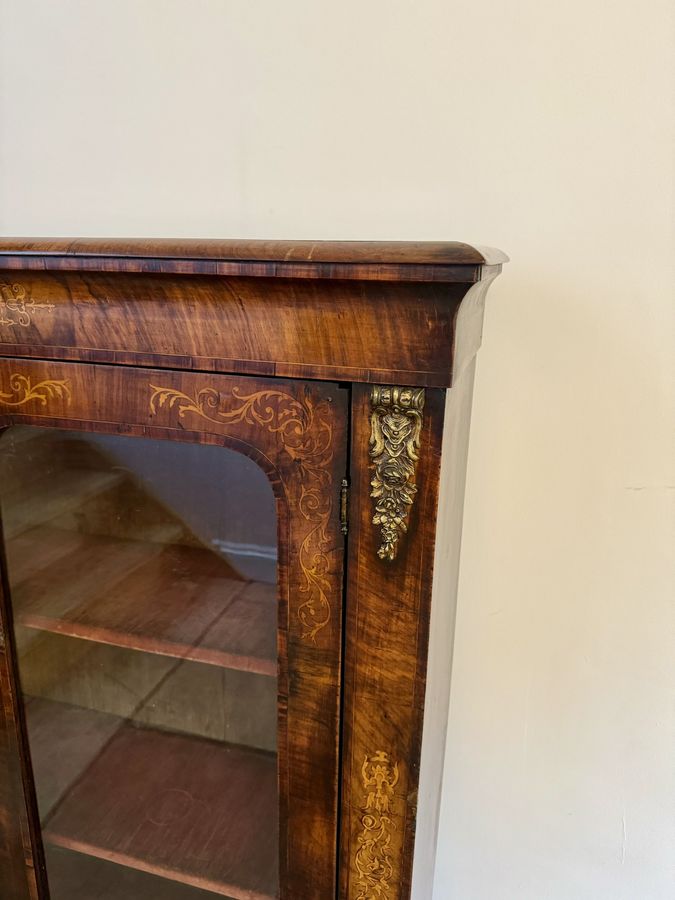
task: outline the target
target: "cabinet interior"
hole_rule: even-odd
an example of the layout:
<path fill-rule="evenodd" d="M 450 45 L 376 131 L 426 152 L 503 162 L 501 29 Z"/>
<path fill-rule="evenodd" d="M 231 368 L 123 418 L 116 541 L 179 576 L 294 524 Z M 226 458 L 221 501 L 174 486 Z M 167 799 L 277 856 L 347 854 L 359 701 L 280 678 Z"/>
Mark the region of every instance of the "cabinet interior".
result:
<path fill-rule="evenodd" d="M 216 469 L 220 487 L 194 499 L 175 489 L 176 479 L 189 479 L 191 473 L 162 451 L 164 442 L 121 437 L 96 440 L 96 436 L 19 425 L 6 431 L 0 442 L 1 505 L 19 672 L 52 900 L 86 895 L 87 883 L 99 885 L 92 896 L 195 900 L 216 894 L 234 900 L 270 900 L 278 895 L 277 659 L 277 584 L 270 577 L 269 553 L 256 564 L 252 541 L 237 543 L 219 519 L 243 517 L 269 541 L 274 501 L 264 475 L 249 461 L 224 448 L 183 445 L 185 460 Z M 249 507 L 223 511 L 194 508 L 200 502 L 228 505 L 228 478 L 249 477 L 253 468 L 261 481 L 249 491 Z M 144 465 L 155 468 L 152 483 L 133 464 L 143 443 Z M 246 547 L 246 572 L 223 546 L 235 548 Z"/>

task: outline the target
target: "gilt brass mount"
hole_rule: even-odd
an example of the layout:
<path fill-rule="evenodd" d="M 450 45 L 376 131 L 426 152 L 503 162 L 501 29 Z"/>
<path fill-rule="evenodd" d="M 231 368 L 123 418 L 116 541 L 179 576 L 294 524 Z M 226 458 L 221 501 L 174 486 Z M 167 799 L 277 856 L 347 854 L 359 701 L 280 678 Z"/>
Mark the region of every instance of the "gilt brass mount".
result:
<path fill-rule="evenodd" d="M 396 558 L 402 533 L 407 532 L 407 519 L 417 491 L 415 477 L 423 418 L 425 389 L 389 386 L 373 386 L 371 393 L 371 424 L 370 455 L 373 461 L 375 470 L 371 485 L 371 496 L 375 501 L 373 524 L 380 526 L 381 543 L 377 553 L 380 558 L 392 561 Z"/>

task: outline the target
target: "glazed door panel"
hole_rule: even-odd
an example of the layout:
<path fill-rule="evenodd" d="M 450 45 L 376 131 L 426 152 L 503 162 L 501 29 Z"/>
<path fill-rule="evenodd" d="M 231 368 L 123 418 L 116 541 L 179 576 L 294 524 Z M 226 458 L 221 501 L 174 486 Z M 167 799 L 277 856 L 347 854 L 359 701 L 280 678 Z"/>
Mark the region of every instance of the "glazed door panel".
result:
<path fill-rule="evenodd" d="M 4 713 L 0 762 L 0 883 L 8 900 L 156 900 L 204 900 L 217 896 L 238 900 L 322 900 L 335 895 L 343 559 L 339 490 L 346 468 L 347 392 L 336 385 L 115 367 L 0 359 L 0 497 L 3 530 L 0 680 Z"/>

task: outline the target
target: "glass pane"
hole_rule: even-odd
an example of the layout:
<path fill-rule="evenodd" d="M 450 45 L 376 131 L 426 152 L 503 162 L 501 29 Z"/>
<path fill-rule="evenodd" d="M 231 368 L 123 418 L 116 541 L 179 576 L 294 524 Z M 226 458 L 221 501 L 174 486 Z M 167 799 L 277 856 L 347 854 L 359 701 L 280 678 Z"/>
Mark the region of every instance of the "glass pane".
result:
<path fill-rule="evenodd" d="M 0 439 L 0 502 L 19 666 L 52 900 L 206 900 L 215 896 L 261 900 L 278 897 L 277 650 L 276 521 L 273 492 L 265 475 L 249 458 L 222 447 L 16 426 Z"/>

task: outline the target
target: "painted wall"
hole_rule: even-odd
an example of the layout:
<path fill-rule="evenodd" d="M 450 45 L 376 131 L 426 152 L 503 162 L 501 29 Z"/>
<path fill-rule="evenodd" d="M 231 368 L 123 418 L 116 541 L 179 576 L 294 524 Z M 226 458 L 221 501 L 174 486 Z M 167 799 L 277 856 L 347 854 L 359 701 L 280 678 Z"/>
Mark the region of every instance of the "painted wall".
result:
<path fill-rule="evenodd" d="M 513 260 L 491 291 L 477 379 L 470 457 L 440 853 L 434 900 L 664 900 L 671 897 L 666 857 L 673 844 L 673 525 L 673 286 L 673 9 L 671 0 L 571 0 L 557 4 L 535 0 L 371 0 L 259 2 L 248 0 L 0 0 L 0 231 L 5 234 L 221 236 L 472 240 L 505 248 Z"/>

